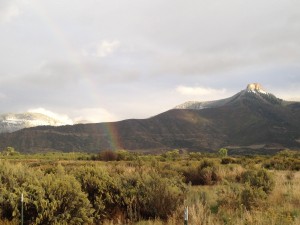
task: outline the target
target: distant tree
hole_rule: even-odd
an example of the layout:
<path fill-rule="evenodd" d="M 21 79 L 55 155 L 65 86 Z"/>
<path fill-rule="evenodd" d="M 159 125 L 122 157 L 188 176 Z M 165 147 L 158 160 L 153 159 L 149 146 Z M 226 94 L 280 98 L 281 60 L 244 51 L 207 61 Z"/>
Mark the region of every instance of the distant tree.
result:
<path fill-rule="evenodd" d="M 220 148 L 218 152 L 219 156 L 223 158 L 228 156 L 228 150 L 225 148 L 221 148 L 221 150 Z"/>
<path fill-rule="evenodd" d="M 2 152 L 3 155 L 7 156 L 11 156 L 20 154 L 20 153 L 16 151 L 13 147 L 8 146 L 8 147 L 5 148 Z"/>

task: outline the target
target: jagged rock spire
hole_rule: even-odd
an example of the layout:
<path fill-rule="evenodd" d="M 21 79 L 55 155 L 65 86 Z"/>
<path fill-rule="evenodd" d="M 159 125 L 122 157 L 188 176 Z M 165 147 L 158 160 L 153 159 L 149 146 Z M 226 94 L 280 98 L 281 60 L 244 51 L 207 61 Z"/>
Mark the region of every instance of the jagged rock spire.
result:
<path fill-rule="evenodd" d="M 249 92 L 256 92 L 267 93 L 267 91 L 265 91 L 261 84 L 257 83 L 250 83 L 252 84 L 248 84 L 246 90 Z"/>

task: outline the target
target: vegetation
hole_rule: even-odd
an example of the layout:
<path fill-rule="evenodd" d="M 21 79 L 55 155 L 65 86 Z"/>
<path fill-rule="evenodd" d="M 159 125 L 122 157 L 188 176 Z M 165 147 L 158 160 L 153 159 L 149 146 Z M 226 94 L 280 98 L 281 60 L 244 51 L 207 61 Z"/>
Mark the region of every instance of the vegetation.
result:
<path fill-rule="evenodd" d="M 222 157 L 223 158 L 228 156 L 228 150 L 225 148 L 220 148 L 218 152 L 221 158 Z"/>
<path fill-rule="evenodd" d="M 16 156 L 20 154 L 20 153 L 16 151 L 13 147 L 8 147 L 4 148 L 1 152 L 1 154 L 4 156 Z"/>
<path fill-rule="evenodd" d="M 160 155 L 147 155 L 121 150 L 116 152 L 106 151 L 99 154 L 65 153 L 51 153 L 31 155 L 13 154 L 1 154 L 0 165 L 0 224 L 19 224 L 21 216 L 21 194 L 24 194 L 24 224 L 146 224 L 152 225 L 163 224 L 183 224 L 183 211 L 185 206 L 189 206 L 189 224 L 278 224 L 287 225 L 300 223 L 300 190 L 299 152 L 283 151 L 273 156 L 231 157 L 219 152 L 215 154 L 191 153 L 182 153 L 178 150 L 169 151 Z"/>

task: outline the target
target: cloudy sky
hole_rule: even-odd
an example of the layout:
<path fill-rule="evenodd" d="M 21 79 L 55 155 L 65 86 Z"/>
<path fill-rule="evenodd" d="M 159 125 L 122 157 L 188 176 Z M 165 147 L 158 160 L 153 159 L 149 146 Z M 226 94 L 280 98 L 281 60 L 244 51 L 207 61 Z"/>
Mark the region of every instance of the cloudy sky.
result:
<path fill-rule="evenodd" d="M 228 97 L 245 88 L 248 83 L 259 82 L 269 91 L 281 98 L 300 101 L 300 0 L 254 0 L 250 1 L 232 0 L 153 0 L 149 1 L 133 0 L 0 0 L 0 113 L 33 111 L 60 115 L 65 119 L 86 120 L 94 122 L 111 121 L 132 118 L 146 118 L 167 110 L 188 100 L 204 101 Z"/>

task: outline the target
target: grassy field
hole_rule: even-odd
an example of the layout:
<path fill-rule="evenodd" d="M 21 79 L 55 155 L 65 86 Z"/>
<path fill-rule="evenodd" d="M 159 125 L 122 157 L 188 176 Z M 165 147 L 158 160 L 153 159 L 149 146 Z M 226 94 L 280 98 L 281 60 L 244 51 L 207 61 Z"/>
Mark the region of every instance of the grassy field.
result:
<path fill-rule="evenodd" d="M 20 224 L 21 212 L 20 195 L 24 193 L 24 224 L 127 224 L 150 225 L 167 224 L 171 225 L 183 224 L 184 208 L 189 207 L 189 224 L 198 225 L 210 224 L 281 225 L 300 224 L 300 161 L 299 152 L 283 151 L 274 156 L 231 157 L 218 155 L 195 153 L 188 153 L 180 154 L 175 150 L 159 155 L 145 155 L 123 151 L 113 152 L 104 152 L 98 155 L 93 155 L 77 153 L 52 153 L 29 155 L 14 154 L 10 155 L 2 155 L 0 159 L 0 224 Z"/>

